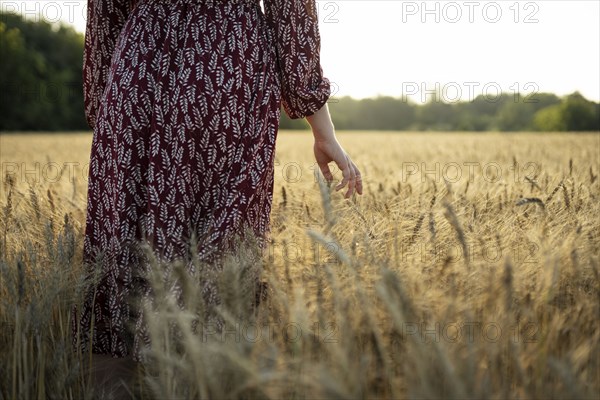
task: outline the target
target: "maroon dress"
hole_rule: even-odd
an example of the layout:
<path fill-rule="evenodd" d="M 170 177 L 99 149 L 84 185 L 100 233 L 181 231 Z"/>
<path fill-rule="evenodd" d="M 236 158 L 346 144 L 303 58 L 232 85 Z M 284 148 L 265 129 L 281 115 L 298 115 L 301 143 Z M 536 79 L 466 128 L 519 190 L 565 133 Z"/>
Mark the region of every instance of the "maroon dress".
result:
<path fill-rule="evenodd" d="M 84 260 L 90 275 L 99 274 L 99 281 L 89 287 L 82 310 L 74 310 L 74 337 L 79 337 L 81 349 L 121 357 L 132 354 L 138 360 L 141 347 L 149 343 L 142 313 L 133 314 L 128 300 L 138 278 L 148 269 L 134 246 L 142 239 L 151 245 L 160 261 L 169 261 L 186 257 L 192 233 L 198 238 L 197 252 L 201 260 L 209 260 L 244 227 L 250 227 L 258 237 L 267 237 L 272 198 L 274 152 L 281 105 L 292 119 L 313 114 L 324 105 L 330 94 L 329 81 L 323 77 L 319 59 L 320 42 L 315 0 L 263 0 L 264 14 L 257 0 L 89 0 L 85 41 L 84 64 L 84 91 L 86 116 L 93 133 L 89 174 Z M 135 328 L 130 335 L 126 328 L 133 315 Z"/>

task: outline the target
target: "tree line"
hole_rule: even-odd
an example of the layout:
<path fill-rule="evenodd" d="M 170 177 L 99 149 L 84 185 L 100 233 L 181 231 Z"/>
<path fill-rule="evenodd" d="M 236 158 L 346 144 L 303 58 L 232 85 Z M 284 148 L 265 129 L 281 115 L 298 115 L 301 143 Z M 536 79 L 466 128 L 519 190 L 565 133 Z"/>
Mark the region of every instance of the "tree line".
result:
<path fill-rule="evenodd" d="M 600 104 L 588 100 L 579 93 L 575 92 L 562 98 L 550 93 L 540 93 L 525 96 L 518 93 L 502 93 L 494 97 L 479 95 L 473 101 L 449 103 L 436 100 L 421 105 L 399 98 L 384 96 L 358 100 L 350 97 L 334 98 L 329 100 L 329 107 L 336 129 L 343 130 L 437 131 L 600 131 Z M 305 129 L 308 125 L 302 120 L 291 120 L 283 115 L 280 127 L 287 129 Z"/>
<path fill-rule="evenodd" d="M 0 13 L 0 122 L 0 131 L 37 130 L 51 131 L 82 130 L 88 129 L 83 112 L 82 63 L 84 36 L 68 25 L 28 20 L 19 15 L 10 13 Z M 480 95 L 471 101 L 450 103 L 434 99 L 422 105 L 399 98 L 384 96 L 359 100 L 350 97 L 330 98 L 329 106 L 336 128 L 341 130 L 446 131 L 600 131 L 600 104 L 588 100 L 576 92 L 561 98 L 551 93 L 539 93 L 527 96 L 506 92 L 494 97 Z M 281 129 L 306 129 L 309 125 L 303 120 L 291 120 L 282 111 Z"/>
<path fill-rule="evenodd" d="M 13 13 L 0 13 L 0 96 L 0 130 L 74 130 L 87 129 L 83 108 L 82 77 L 83 35 L 69 26 L 62 24 L 51 24 L 45 21 L 33 22 Z"/>

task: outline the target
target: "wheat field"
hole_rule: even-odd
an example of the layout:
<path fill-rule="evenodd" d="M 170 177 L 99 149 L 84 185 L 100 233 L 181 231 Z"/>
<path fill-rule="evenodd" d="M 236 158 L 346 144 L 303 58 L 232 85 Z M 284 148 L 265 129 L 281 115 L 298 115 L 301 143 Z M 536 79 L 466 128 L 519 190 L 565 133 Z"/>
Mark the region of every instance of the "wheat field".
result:
<path fill-rule="evenodd" d="M 347 201 L 316 178 L 310 133 L 282 131 L 278 139 L 270 244 L 259 260 L 242 249 L 226 263 L 218 280 L 223 302 L 215 312 L 226 322 L 223 332 L 208 327 L 202 334 L 194 333 L 189 322 L 203 306 L 193 278 L 180 274 L 189 308 L 182 310 L 165 293 L 149 323 L 153 344 L 148 365 L 139 368 L 127 389 L 130 397 L 147 399 L 182 398 L 263 398 L 500 399 L 511 398 L 536 399 L 596 398 L 600 390 L 600 296 L 599 259 L 600 229 L 599 134 L 554 134 L 338 132 L 338 137 L 363 173 L 364 194 Z M 70 307 L 82 303 L 82 249 L 91 133 L 0 135 L 1 180 L 0 205 L 0 399 L 77 399 L 110 398 L 111 393 L 93 384 L 89 370 L 91 355 L 74 351 L 70 344 Z M 250 290 L 241 286 L 243 270 L 259 263 L 269 287 L 268 298 L 255 310 L 246 310 Z M 155 289 L 164 291 L 167 283 L 155 280 Z"/>

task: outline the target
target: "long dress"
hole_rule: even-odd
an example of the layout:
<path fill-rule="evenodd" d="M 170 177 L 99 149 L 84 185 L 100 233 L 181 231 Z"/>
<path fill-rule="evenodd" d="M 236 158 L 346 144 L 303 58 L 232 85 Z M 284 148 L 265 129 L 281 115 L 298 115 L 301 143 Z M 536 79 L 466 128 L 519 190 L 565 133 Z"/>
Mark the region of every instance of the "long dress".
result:
<path fill-rule="evenodd" d="M 314 0 L 264 0 L 262 9 L 259 0 L 89 0 L 84 55 L 84 95 L 87 120 L 93 132 L 88 183 L 87 213 L 83 255 L 89 277 L 99 273 L 99 280 L 89 287 L 81 310 L 74 309 L 73 342 L 83 350 L 120 357 L 130 355 L 139 360 L 140 349 L 149 343 L 143 316 L 132 312 L 129 297 L 146 266 L 132 244 L 143 238 L 151 245 L 160 260 L 170 261 L 187 255 L 189 239 L 194 235 L 198 238 L 197 253 L 200 259 L 209 260 L 244 227 L 250 227 L 259 238 L 268 236 L 273 186 L 274 152 L 281 107 L 292 118 L 301 118 L 312 114 L 322 107 L 330 95 L 330 83 L 323 75 L 319 57 L 320 45 L 317 10 Z M 126 329 L 132 318 L 136 319 L 133 332 Z"/>

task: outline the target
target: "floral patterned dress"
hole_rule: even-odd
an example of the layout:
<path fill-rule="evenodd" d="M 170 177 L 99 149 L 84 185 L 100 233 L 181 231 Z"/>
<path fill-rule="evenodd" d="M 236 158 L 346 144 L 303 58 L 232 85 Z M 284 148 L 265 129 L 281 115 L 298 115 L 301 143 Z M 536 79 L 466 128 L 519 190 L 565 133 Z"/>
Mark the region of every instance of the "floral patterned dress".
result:
<path fill-rule="evenodd" d="M 301 118 L 320 110 L 330 95 L 330 83 L 323 75 L 319 58 L 320 41 L 315 0 L 264 0 L 262 8 L 258 0 L 89 0 L 84 57 L 84 92 L 86 117 L 93 133 L 88 184 L 87 215 L 83 257 L 90 275 L 99 274 L 99 280 L 89 287 L 83 307 L 74 311 L 74 340 L 81 349 L 121 357 L 130 355 L 139 360 L 140 349 L 149 343 L 142 315 L 132 313 L 128 299 L 138 279 L 147 267 L 133 245 L 144 238 L 160 260 L 169 261 L 185 257 L 192 234 L 198 238 L 197 256 L 208 261 L 245 226 L 251 228 L 258 237 L 267 237 L 273 185 L 274 152 L 281 106 L 291 118 Z M 126 328 L 133 315 L 135 328 L 130 334 Z"/>

